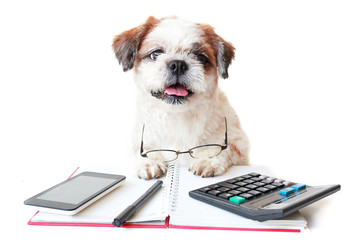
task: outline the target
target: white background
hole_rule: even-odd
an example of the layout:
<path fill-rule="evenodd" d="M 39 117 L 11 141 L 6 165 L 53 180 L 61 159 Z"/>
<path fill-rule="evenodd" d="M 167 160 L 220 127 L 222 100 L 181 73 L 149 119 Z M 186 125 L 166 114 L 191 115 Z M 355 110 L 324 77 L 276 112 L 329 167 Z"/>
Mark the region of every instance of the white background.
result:
<path fill-rule="evenodd" d="M 205 238 L 216 237 L 295 238 L 329 236 L 355 236 L 348 232 L 356 231 L 355 221 L 360 213 L 357 202 L 358 192 L 360 120 L 359 106 L 360 56 L 360 9 L 357 1 L 190 1 L 37 1 L 0 1 L 0 137 L 1 185 L 1 235 L 18 240 L 21 236 L 31 239 L 64 239 L 133 238 L 166 238 L 172 235 Z M 175 230 L 44 227 L 26 226 L 27 222 L 34 212 L 22 204 L 25 199 L 67 177 L 76 167 L 105 166 L 132 167 L 129 151 L 134 115 L 135 91 L 131 73 L 124 73 L 115 58 L 111 48 L 113 36 L 144 22 L 149 15 L 160 17 L 177 15 L 199 23 L 209 23 L 216 28 L 217 33 L 236 47 L 236 58 L 229 70 L 229 79 L 219 81 L 240 118 L 243 127 L 251 140 L 251 165 L 267 165 L 280 177 L 313 185 L 341 183 L 342 191 L 307 208 L 311 214 L 307 215 L 312 234 L 286 234 L 219 231 Z"/>

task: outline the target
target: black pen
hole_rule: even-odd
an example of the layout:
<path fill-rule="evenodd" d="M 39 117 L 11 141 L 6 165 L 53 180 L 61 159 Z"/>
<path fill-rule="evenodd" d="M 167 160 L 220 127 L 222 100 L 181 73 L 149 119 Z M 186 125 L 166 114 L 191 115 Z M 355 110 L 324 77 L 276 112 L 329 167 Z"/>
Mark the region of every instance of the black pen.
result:
<path fill-rule="evenodd" d="M 159 180 L 154 184 L 138 199 L 132 204 L 130 205 L 123 211 L 114 219 L 112 224 L 117 227 L 119 227 L 135 213 L 137 209 L 157 191 L 162 186 L 163 182 L 164 181 Z"/>

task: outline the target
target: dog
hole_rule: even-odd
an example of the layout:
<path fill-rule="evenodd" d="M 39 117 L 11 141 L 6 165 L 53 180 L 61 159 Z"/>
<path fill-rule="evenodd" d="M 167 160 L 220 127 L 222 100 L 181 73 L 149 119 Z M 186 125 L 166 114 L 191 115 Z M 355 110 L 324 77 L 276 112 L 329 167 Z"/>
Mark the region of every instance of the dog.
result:
<path fill-rule="evenodd" d="M 228 78 L 228 68 L 234 58 L 235 49 L 232 44 L 226 41 L 214 32 L 214 28 L 206 24 L 199 24 L 177 17 L 169 17 L 160 19 L 150 16 L 145 23 L 115 36 L 112 47 L 117 58 L 124 71 L 133 69 L 137 95 L 137 115 L 134 136 L 134 150 L 135 156 L 138 160 L 138 177 L 144 179 L 159 178 L 166 174 L 168 164 L 172 161 L 177 161 L 181 164 L 187 166 L 194 175 L 205 177 L 212 177 L 223 174 L 232 165 L 248 165 L 249 142 L 246 135 L 240 126 L 239 119 L 223 92 L 218 86 L 219 77 L 224 79 Z"/>

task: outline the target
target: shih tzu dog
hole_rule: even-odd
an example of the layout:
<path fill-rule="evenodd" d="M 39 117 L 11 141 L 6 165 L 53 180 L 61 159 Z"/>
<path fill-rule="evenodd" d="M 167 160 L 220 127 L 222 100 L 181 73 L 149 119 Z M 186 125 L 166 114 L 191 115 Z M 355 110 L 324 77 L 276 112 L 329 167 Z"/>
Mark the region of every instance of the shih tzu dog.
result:
<path fill-rule="evenodd" d="M 187 165 L 194 174 L 203 177 L 211 177 L 222 174 L 233 165 L 246 165 L 248 161 L 248 153 L 249 145 L 248 140 L 240 125 L 238 117 L 225 96 L 218 86 L 218 76 L 224 79 L 228 78 L 228 68 L 234 57 L 234 47 L 214 32 L 214 28 L 205 24 L 198 24 L 176 17 L 160 19 L 149 17 L 145 23 L 115 36 L 113 43 L 113 48 L 117 58 L 124 71 L 134 69 L 134 76 L 137 92 L 137 119 L 134 137 L 134 151 L 139 162 L 138 176 L 143 179 L 149 179 L 161 177 L 166 173 L 168 164 L 175 160 Z"/>

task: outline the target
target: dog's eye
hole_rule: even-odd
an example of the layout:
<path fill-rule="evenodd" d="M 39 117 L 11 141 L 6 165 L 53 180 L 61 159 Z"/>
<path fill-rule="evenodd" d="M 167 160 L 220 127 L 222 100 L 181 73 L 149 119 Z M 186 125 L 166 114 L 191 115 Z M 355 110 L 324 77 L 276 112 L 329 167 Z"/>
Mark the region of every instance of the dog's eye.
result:
<path fill-rule="evenodd" d="M 150 59 L 154 61 L 156 61 L 157 57 L 163 53 L 163 51 L 161 50 L 156 50 L 152 52 L 151 52 L 149 56 Z"/>
<path fill-rule="evenodd" d="M 208 58 L 203 54 L 197 54 L 195 57 L 196 60 L 203 64 L 207 62 L 208 60 Z"/>

